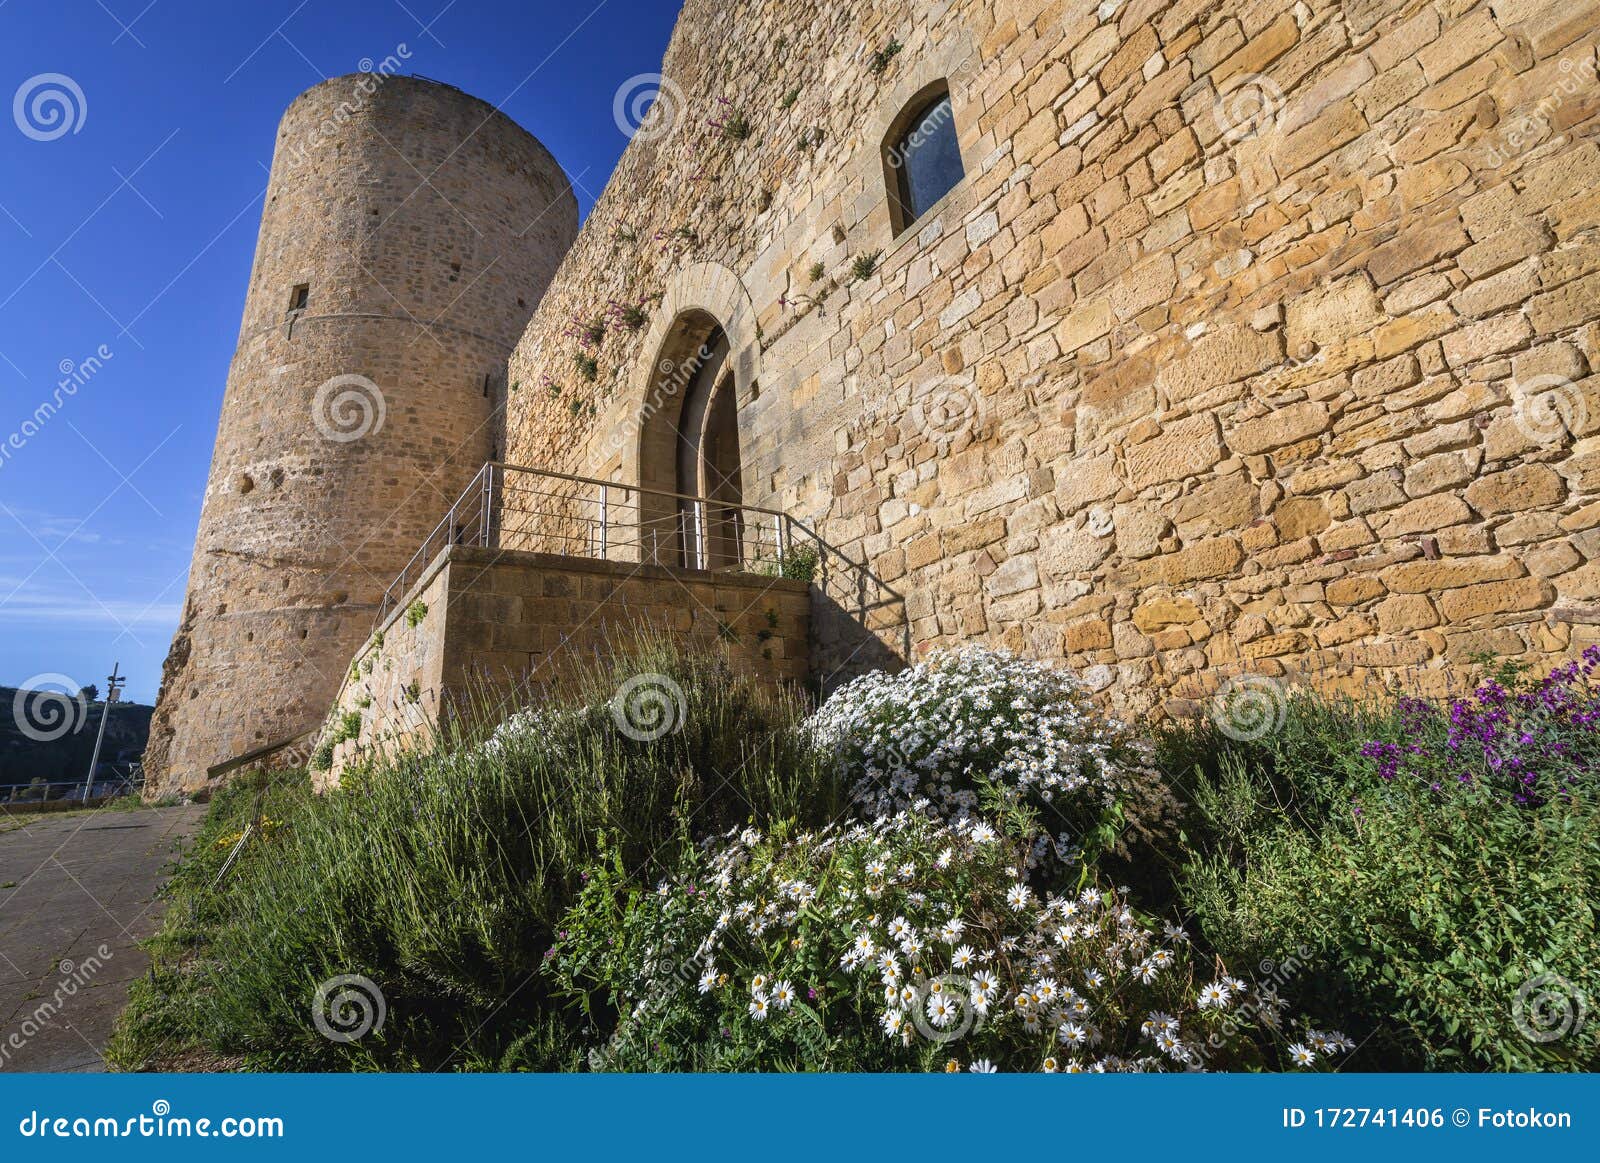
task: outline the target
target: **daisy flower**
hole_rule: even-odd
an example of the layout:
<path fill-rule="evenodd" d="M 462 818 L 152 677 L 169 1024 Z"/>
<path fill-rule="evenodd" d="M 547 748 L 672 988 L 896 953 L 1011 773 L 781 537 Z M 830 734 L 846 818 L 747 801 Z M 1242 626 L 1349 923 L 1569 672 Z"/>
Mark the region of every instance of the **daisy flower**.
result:
<path fill-rule="evenodd" d="M 929 1020 L 938 1028 L 942 1029 L 952 1024 L 958 1018 L 958 1008 L 951 998 L 943 994 L 937 994 L 929 997 L 926 1009 Z"/>
<path fill-rule="evenodd" d="M 796 995 L 792 985 L 788 980 L 779 980 L 773 984 L 770 997 L 772 1003 L 778 1010 L 787 1010 L 793 1004 Z"/>
<path fill-rule="evenodd" d="M 1213 982 L 1200 990 L 1198 997 L 1198 1006 L 1203 1009 L 1214 1008 L 1222 1008 L 1226 1006 L 1231 996 L 1230 991 L 1220 982 Z"/>
<path fill-rule="evenodd" d="M 970 946 L 962 945 L 955 950 L 952 956 L 952 966 L 957 969 L 965 969 L 974 961 L 974 953 Z"/>
<path fill-rule="evenodd" d="M 1057 1031 L 1058 1037 L 1061 1042 L 1070 1046 L 1081 1047 L 1088 1043 L 1089 1037 L 1087 1029 L 1079 1023 L 1069 1021 L 1061 1023 Z"/>
<path fill-rule="evenodd" d="M 1053 1057 L 1046 1057 L 1043 1062 L 1042 1069 L 1043 1072 L 1052 1074 L 1058 1072 L 1060 1068 L 1057 1059 Z"/>
<path fill-rule="evenodd" d="M 702 994 L 708 993 L 717 983 L 717 970 L 713 967 L 708 967 L 703 973 L 699 979 L 699 992 Z"/>
<path fill-rule="evenodd" d="M 996 1067 L 987 1059 L 980 1059 L 973 1062 L 968 1068 L 969 1072 L 979 1074 L 992 1074 L 998 1072 Z"/>
<path fill-rule="evenodd" d="M 1309 1066 L 1315 1062 L 1317 1055 L 1312 1049 L 1301 1043 L 1294 1043 L 1288 1048 L 1291 1061 L 1298 1066 Z"/>
<path fill-rule="evenodd" d="M 1010 907 L 1016 911 L 1021 911 L 1027 908 L 1031 902 L 1031 893 L 1025 884 L 1018 883 L 1008 890 L 1006 899 Z"/>
<path fill-rule="evenodd" d="M 757 1021 L 765 1021 L 769 1012 L 769 1003 L 766 997 L 758 995 L 752 999 L 748 1007 L 750 1015 Z"/>

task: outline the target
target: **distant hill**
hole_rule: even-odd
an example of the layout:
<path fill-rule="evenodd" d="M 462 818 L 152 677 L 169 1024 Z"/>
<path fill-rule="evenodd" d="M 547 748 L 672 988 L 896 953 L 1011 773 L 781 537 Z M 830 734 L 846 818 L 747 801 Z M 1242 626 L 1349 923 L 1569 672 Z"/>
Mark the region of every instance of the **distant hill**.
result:
<path fill-rule="evenodd" d="M 101 702 L 43 707 L 38 701 L 40 692 L 26 692 L 21 706 L 28 722 L 35 726 L 34 737 L 66 728 L 58 739 L 31 738 L 17 718 L 18 689 L 0 686 L 0 786 L 26 784 L 40 778 L 48 782 L 78 782 L 85 778 L 104 706 Z M 123 772 L 142 755 L 146 745 L 153 706 L 123 702 L 112 705 L 97 778 L 106 778 L 108 766 Z M 41 719 L 41 713 L 55 712 L 67 710 L 70 718 L 48 717 Z"/>

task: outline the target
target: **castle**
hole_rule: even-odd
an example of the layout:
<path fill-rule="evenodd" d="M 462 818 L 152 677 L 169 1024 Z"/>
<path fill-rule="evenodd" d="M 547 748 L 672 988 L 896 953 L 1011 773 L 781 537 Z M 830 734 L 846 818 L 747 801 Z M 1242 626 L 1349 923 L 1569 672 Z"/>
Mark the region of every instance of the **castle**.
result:
<path fill-rule="evenodd" d="M 285 115 L 181 624 L 168 664 L 147 767 L 153 791 L 200 786 L 242 760 L 321 735 L 341 758 L 430 728 L 472 674 L 513 682 L 601 649 L 611 628 L 637 620 L 711 638 L 774 679 L 833 677 L 939 646 L 981 640 L 1065 663 L 1126 710 L 1191 712 L 1237 675 L 1435 694 L 1465 679 L 1478 655 L 1544 663 L 1596 641 L 1600 616 L 1600 145 L 1594 0 L 1109 0 L 687 1 L 648 104 L 619 91 L 617 115 L 633 139 L 582 230 L 562 171 L 535 141 L 501 115 L 449 87 L 409 77 L 337 78 L 304 94 Z"/>

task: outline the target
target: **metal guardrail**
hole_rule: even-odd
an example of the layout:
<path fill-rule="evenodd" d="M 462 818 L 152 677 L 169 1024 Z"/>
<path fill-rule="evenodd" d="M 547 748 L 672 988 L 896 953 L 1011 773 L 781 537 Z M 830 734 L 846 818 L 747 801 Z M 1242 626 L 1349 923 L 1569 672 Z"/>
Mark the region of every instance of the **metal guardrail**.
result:
<path fill-rule="evenodd" d="M 486 463 L 383 595 L 374 628 L 381 628 L 439 553 L 453 545 L 556 554 L 578 558 L 796 578 L 808 581 L 874 633 L 899 630 L 907 656 L 910 652 L 910 626 L 904 597 L 789 514 L 774 509 L 495 462 Z"/>
<path fill-rule="evenodd" d="M 0 806 L 21 805 L 78 800 L 83 801 L 90 788 L 85 780 L 10 785 L 0 788 Z M 135 778 L 97 778 L 93 788 L 93 798 L 97 800 L 116 797 L 137 792 L 143 781 Z"/>

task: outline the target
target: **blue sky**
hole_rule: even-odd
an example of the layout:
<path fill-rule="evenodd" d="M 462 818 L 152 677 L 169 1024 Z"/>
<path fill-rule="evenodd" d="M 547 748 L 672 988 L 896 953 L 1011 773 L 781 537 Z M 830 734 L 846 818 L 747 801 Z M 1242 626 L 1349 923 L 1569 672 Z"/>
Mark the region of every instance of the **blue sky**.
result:
<path fill-rule="evenodd" d="M 277 120 L 293 97 L 316 82 L 409 49 L 407 71 L 446 81 L 499 106 L 543 141 L 567 170 L 585 215 L 627 143 L 611 112 L 614 94 L 629 77 L 658 70 L 679 5 L 671 0 L 279 0 L 0 0 L 0 298 L 0 686 L 54 674 L 100 684 L 115 660 L 130 677 L 128 697 L 152 702 L 180 608 L 227 369 L 237 335 Z M 67 106 L 29 99 L 62 94 Z"/>

